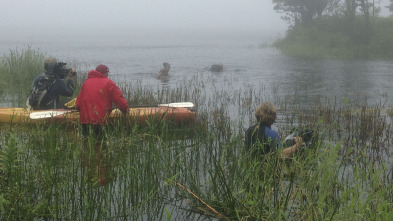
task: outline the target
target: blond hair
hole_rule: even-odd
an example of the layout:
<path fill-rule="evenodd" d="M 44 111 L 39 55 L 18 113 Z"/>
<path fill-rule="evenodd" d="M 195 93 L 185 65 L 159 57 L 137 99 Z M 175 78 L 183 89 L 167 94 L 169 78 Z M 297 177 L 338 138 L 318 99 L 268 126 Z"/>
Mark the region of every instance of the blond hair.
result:
<path fill-rule="evenodd" d="M 270 126 L 273 124 L 277 117 L 277 110 L 275 106 L 269 102 L 262 102 L 260 106 L 256 109 L 256 111 L 255 115 L 257 119 L 257 121 L 268 126 Z"/>

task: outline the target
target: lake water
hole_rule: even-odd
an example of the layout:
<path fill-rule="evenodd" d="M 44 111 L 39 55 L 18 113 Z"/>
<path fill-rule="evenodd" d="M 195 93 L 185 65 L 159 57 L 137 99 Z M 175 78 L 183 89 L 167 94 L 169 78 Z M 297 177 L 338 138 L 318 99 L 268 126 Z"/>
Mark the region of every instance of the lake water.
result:
<path fill-rule="evenodd" d="M 10 49 L 24 49 L 29 45 L 34 49 L 38 49 L 49 56 L 53 56 L 69 63 L 76 62 L 89 70 L 102 63 L 109 66 L 112 77 L 133 83 L 137 81 L 155 87 L 176 87 L 196 76 L 208 79 L 208 84 L 204 88 L 208 98 L 216 95 L 217 88 L 227 87 L 227 91 L 246 91 L 246 88 L 265 87 L 262 91 L 266 92 L 265 97 L 273 93 L 283 98 L 302 96 L 301 105 L 307 106 L 315 104 L 315 100 L 306 98 L 321 97 L 334 101 L 339 105 L 343 105 L 349 101 L 359 101 L 363 104 L 391 106 L 393 101 L 390 96 L 393 92 L 393 61 L 368 61 L 356 60 L 342 61 L 311 59 L 299 59 L 284 55 L 274 48 L 265 46 L 275 39 L 271 36 L 254 33 L 203 33 L 188 32 L 184 33 L 160 32 L 134 32 L 136 33 L 105 34 L 93 33 L 89 34 L 81 33 L 72 34 L 62 33 L 50 35 L 36 34 L 4 36 L 0 39 L 0 54 L 7 54 Z M 171 63 L 170 78 L 166 81 L 157 80 L 155 76 L 162 67 L 163 62 Z M 225 69 L 220 73 L 212 73 L 208 70 L 211 65 L 221 63 Z M 231 115 L 236 116 L 236 112 Z"/>
<path fill-rule="evenodd" d="M 379 104 L 391 105 L 393 101 L 389 96 L 393 89 L 393 61 L 364 61 L 360 60 L 340 61 L 309 59 L 298 59 L 283 55 L 274 48 L 265 46 L 273 41 L 275 37 L 259 33 L 241 33 L 183 32 L 179 33 L 166 31 L 156 32 L 136 32 L 127 33 L 108 33 L 104 34 L 95 32 L 70 34 L 66 32 L 54 34 L 44 34 L 4 35 L 0 41 L 0 54 L 7 54 L 10 49 L 24 49 L 29 45 L 34 49 L 38 49 L 46 54 L 67 62 L 74 61 L 83 64 L 86 69 L 90 69 L 101 63 L 106 64 L 110 69 L 113 76 L 120 76 L 130 82 L 139 80 L 145 84 L 161 86 L 174 86 L 181 81 L 189 79 L 198 74 L 214 78 L 219 85 L 221 80 L 228 79 L 234 81 L 233 87 L 256 86 L 265 85 L 273 88 L 282 96 L 290 96 L 295 93 L 313 96 L 324 96 L 334 99 L 340 103 L 344 98 L 349 100 L 362 98 L 364 102 L 370 105 Z M 163 82 L 153 78 L 162 67 L 163 62 L 171 63 L 170 77 L 167 81 Z M 206 70 L 213 64 L 222 63 L 225 70 L 219 74 L 213 74 Z"/>

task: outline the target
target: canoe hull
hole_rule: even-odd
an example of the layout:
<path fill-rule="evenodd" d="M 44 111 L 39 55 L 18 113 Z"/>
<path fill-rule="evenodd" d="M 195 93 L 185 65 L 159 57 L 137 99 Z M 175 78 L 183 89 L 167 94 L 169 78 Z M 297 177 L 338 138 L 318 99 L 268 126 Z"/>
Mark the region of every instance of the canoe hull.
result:
<path fill-rule="evenodd" d="M 137 108 L 129 108 L 128 115 L 124 115 L 117 109 L 113 110 L 108 119 L 109 122 L 113 122 L 120 119 L 123 122 L 143 124 L 151 120 L 156 120 L 160 122 L 165 121 L 174 123 L 177 125 L 182 125 L 192 123 L 195 121 L 195 112 L 187 108 L 179 107 L 141 107 Z M 39 119 L 30 119 L 30 114 L 33 113 L 45 112 L 43 111 L 30 111 L 24 108 L 0 108 L 0 123 L 23 124 L 59 123 L 72 124 L 79 123 L 79 112 L 70 110 L 52 110 L 55 111 L 71 111 L 66 113 L 51 117 L 47 117 Z"/>

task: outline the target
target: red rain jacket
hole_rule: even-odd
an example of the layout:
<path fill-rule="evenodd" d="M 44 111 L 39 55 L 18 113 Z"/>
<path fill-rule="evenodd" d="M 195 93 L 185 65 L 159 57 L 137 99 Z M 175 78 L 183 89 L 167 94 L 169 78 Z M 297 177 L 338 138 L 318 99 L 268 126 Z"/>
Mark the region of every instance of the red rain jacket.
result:
<path fill-rule="evenodd" d="M 117 87 L 115 83 L 104 75 L 99 72 L 95 70 L 91 70 L 88 74 L 86 81 L 82 85 L 80 92 L 76 100 L 76 107 L 80 112 L 80 123 L 85 124 L 98 124 L 98 125 L 106 123 L 106 117 L 111 113 L 112 109 L 112 102 L 125 114 L 128 110 L 128 104 L 126 100 L 123 96 L 121 90 Z"/>

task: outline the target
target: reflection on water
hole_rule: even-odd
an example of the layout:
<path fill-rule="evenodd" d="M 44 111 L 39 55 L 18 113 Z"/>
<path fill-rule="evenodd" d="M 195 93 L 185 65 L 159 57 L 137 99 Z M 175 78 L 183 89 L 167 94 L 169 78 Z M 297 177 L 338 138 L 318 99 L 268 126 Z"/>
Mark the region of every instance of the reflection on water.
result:
<path fill-rule="evenodd" d="M 188 100 L 180 100 L 176 102 L 197 100 L 199 110 L 217 110 L 216 117 L 207 123 L 223 126 L 219 124 L 226 121 L 226 115 L 221 116 L 219 110 L 226 108 L 225 103 L 236 107 L 229 107 L 228 114 L 231 119 L 236 120 L 242 117 L 243 126 L 247 128 L 254 119 L 255 108 L 261 101 L 268 100 L 277 105 L 283 104 L 283 108 L 287 100 L 301 108 L 294 111 L 304 110 L 315 105 L 328 106 L 332 108 L 325 112 L 310 114 L 315 123 L 321 119 L 330 123 L 339 122 L 343 125 L 362 125 L 367 129 L 368 122 L 374 118 L 362 110 L 351 112 L 342 111 L 334 112 L 332 107 L 340 107 L 350 103 L 357 103 L 361 105 L 392 105 L 392 100 L 388 95 L 392 94 L 392 77 L 393 63 L 389 61 L 340 61 L 292 58 L 281 54 L 275 48 L 259 47 L 263 40 L 256 38 L 245 37 L 241 40 L 237 39 L 198 39 L 166 38 L 164 42 L 154 38 L 139 38 L 133 35 L 119 37 L 114 34 L 111 38 L 103 39 L 76 40 L 68 39 L 64 43 L 55 39 L 47 40 L 0 41 L 0 51 L 4 54 L 4 50 L 29 43 L 53 56 L 89 64 L 91 69 L 101 63 L 107 64 L 111 70 L 111 78 L 120 83 L 127 82 L 133 85 L 140 84 L 153 88 L 153 92 L 158 88 L 165 92 L 172 88 L 195 90 L 190 92 Z M 108 172 L 117 168 L 107 164 L 102 156 L 112 158 L 110 154 L 92 149 L 90 158 L 83 158 L 87 170 L 95 181 L 106 185 Z M 129 153 L 132 168 L 140 166 L 140 171 L 144 171 L 148 159 L 152 156 L 161 156 L 161 149 L 152 147 L 152 151 L 159 151 L 154 155 L 135 156 Z M 280 110 L 278 120 L 274 126 L 280 128 L 291 123 L 295 125 L 298 122 L 288 122 L 297 116 L 288 110 Z M 157 71 L 161 68 L 164 61 L 171 63 L 170 77 L 164 81 L 156 79 Z M 348 130 L 350 135 L 343 145 L 353 146 L 354 137 L 360 137 L 366 130 Z M 223 63 L 224 71 L 220 73 L 212 73 L 207 69 L 214 63 Z M 379 139 L 383 140 L 385 135 L 376 134 L 376 143 L 371 143 L 372 147 L 380 145 Z M 379 122 L 391 123 L 389 120 L 376 118 L 375 125 Z M 160 183 L 163 177 L 159 177 L 151 183 Z M 141 154 L 145 149 L 145 145 L 139 145 Z M 131 176 L 134 180 L 144 180 L 143 176 L 135 178 Z M 334 127 L 331 133 L 336 133 L 338 128 Z M 124 197 L 116 190 L 119 199 Z M 129 174 L 137 176 L 141 174 L 137 172 Z M 195 98 L 192 93 L 199 93 Z M 124 185 L 127 191 L 128 186 Z"/>
<path fill-rule="evenodd" d="M 308 95 L 320 95 L 338 99 L 340 102 L 343 98 L 354 99 L 360 97 L 366 103 L 373 105 L 386 101 L 378 100 L 382 95 L 392 90 L 390 86 L 391 78 L 390 79 L 391 69 L 391 64 L 387 62 L 381 62 L 371 61 L 367 62 L 361 61 L 334 61 L 318 60 L 316 61 L 291 59 L 287 62 L 285 74 L 286 81 L 284 84 L 292 89 L 283 88 L 284 93 L 290 93 L 295 90 Z"/>
<path fill-rule="evenodd" d="M 364 103 L 392 105 L 392 100 L 380 100 L 381 95 L 391 94 L 393 63 L 389 61 L 366 61 L 356 60 L 338 61 L 294 58 L 283 55 L 274 48 L 260 47 L 270 40 L 259 33 L 249 34 L 234 33 L 230 35 L 226 33 L 217 34 L 195 33 L 172 33 L 164 38 L 156 33 L 152 32 L 144 33 L 112 33 L 108 36 L 91 38 L 91 34 L 85 33 L 59 37 L 55 35 L 51 36 L 30 35 L 24 36 L 5 36 L 0 43 L 0 53 L 5 54 L 11 49 L 23 49 L 27 44 L 59 59 L 76 61 L 87 65 L 87 69 L 92 68 L 101 63 L 108 65 L 111 70 L 112 77 L 130 82 L 141 80 L 144 84 L 155 85 L 162 85 L 175 87 L 181 81 L 191 79 L 198 74 L 208 75 L 209 78 L 216 78 L 215 86 L 218 87 L 226 78 L 235 79 L 238 84 L 234 86 L 240 88 L 245 84 L 252 86 L 265 85 L 272 88 L 283 97 L 289 97 L 296 93 L 312 97 L 319 96 L 327 96 L 342 104 L 343 98 L 351 100 L 362 98 Z M 154 77 L 162 67 L 163 62 L 171 63 L 170 78 L 162 81 L 158 80 Z M 225 70 L 219 74 L 214 74 L 206 70 L 212 65 L 218 63 L 223 64 Z"/>

